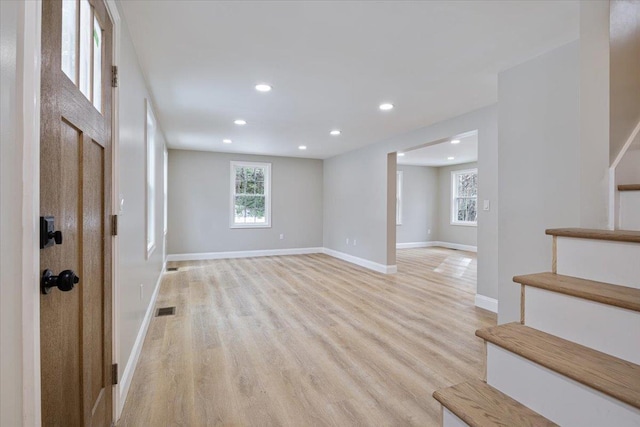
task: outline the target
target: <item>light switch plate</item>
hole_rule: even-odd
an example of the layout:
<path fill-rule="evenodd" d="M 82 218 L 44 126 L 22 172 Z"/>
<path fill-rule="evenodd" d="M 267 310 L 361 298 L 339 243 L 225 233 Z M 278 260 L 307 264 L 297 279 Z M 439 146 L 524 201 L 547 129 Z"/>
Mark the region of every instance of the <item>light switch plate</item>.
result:
<path fill-rule="evenodd" d="M 483 210 L 485 211 L 489 211 L 490 209 L 490 201 L 488 200 L 484 200 L 483 203 Z"/>

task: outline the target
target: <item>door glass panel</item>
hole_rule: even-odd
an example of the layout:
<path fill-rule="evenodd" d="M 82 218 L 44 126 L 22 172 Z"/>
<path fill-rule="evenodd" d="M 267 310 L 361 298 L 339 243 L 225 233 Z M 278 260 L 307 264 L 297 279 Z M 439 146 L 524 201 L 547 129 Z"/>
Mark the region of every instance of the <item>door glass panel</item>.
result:
<path fill-rule="evenodd" d="M 79 89 L 90 101 L 91 97 L 91 49 L 92 38 L 91 29 L 92 25 L 91 14 L 91 7 L 88 0 L 80 0 L 80 32 L 79 36 L 80 40 L 79 67 Z"/>
<path fill-rule="evenodd" d="M 61 66 L 63 71 L 73 82 L 77 84 L 76 71 L 77 30 L 77 0 L 64 0 L 62 3 L 62 34 L 61 57 Z"/>
<path fill-rule="evenodd" d="M 96 17 L 94 15 L 93 36 L 93 104 L 98 111 L 102 112 L 102 30 Z"/>

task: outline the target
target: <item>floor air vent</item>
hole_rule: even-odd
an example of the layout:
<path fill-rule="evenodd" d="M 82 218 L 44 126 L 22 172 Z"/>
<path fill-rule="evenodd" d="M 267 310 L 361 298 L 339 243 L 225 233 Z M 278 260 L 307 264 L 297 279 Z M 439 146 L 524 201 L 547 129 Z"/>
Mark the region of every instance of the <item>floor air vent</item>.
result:
<path fill-rule="evenodd" d="M 158 309 L 157 312 L 156 317 L 165 316 L 175 315 L 175 311 L 176 307 L 174 306 L 172 307 L 163 307 Z"/>
<path fill-rule="evenodd" d="M 167 271 L 178 271 L 178 268 L 176 267 L 171 267 L 167 268 Z"/>

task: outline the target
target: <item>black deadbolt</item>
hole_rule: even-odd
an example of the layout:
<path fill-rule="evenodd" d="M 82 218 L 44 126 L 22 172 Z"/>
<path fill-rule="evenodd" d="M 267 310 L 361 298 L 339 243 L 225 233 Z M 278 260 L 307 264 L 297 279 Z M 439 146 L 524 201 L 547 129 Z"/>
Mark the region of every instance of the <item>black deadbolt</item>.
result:
<path fill-rule="evenodd" d="M 59 245 L 62 244 L 63 238 L 61 231 L 55 231 L 54 219 L 56 219 L 52 216 L 41 216 L 40 219 L 40 248 L 43 249 L 54 245 L 54 243 Z"/>
<path fill-rule="evenodd" d="M 72 270 L 63 270 L 58 276 L 54 276 L 52 270 L 46 269 L 43 273 L 41 280 L 41 290 L 42 294 L 49 294 L 52 288 L 57 287 L 64 292 L 70 291 L 74 288 L 75 284 L 79 283 L 80 279 Z"/>

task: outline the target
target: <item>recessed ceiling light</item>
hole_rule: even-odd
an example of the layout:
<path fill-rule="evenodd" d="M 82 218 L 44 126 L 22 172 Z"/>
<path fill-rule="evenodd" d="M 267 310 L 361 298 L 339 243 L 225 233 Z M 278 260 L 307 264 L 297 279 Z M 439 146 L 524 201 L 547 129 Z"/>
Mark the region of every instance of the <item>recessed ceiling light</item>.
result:
<path fill-rule="evenodd" d="M 300 151 L 301 150 L 306 150 L 307 148 L 306 146 L 302 145 L 298 147 Z"/>
<path fill-rule="evenodd" d="M 452 141 L 451 139 L 451 144 L 456 144 L 460 143 L 460 140 L 458 139 L 453 139 Z"/>
<path fill-rule="evenodd" d="M 382 103 L 384 104 L 380 104 L 379 109 L 385 111 L 386 111 L 390 110 L 394 108 L 394 105 L 390 103 Z"/>
<path fill-rule="evenodd" d="M 451 156 L 446 159 L 450 160 L 454 160 L 455 158 L 456 157 Z"/>
<path fill-rule="evenodd" d="M 272 90 L 272 88 L 271 86 L 267 84 L 261 83 L 262 84 L 257 84 L 255 87 L 256 90 L 260 92 L 268 92 Z"/>
<path fill-rule="evenodd" d="M 225 144 L 231 144 L 232 142 L 232 140 L 230 139 L 223 139 L 222 143 L 223 142 Z"/>
<path fill-rule="evenodd" d="M 237 125 L 246 125 L 247 122 L 245 120 L 241 119 L 238 119 L 233 122 Z"/>
<path fill-rule="evenodd" d="M 339 130 L 332 130 L 330 133 L 331 135 L 336 136 L 341 134 L 341 131 Z"/>
<path fill-rule="evenodd" d="M 399 157 L 405 156 L 405 153 L 397 153 L 397 156 L 401 156 Z"/>

